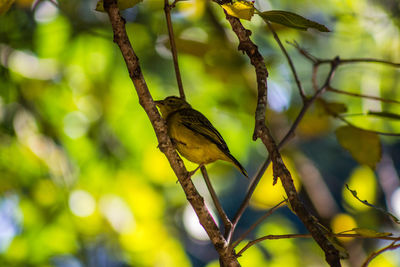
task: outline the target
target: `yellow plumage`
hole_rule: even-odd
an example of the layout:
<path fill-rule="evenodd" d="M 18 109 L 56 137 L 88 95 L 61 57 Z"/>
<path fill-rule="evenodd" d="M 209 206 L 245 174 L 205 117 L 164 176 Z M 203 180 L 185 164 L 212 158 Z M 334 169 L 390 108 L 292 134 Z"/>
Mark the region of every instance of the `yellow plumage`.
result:
<path fill-rule="evenodd" d="M 247 178 L 248 176 L 246 171 L 242 166 L 231 154 L 224 140 L 220 134 L 205 116 L 191 107 L 189 103 L 182 99 L 174 96 L 170 96 L 163 100 L 155 101 L 167 123 L 169 136 L 173 141 L 179 153 L 184 157 L 190 161 L 198 164 L 203 165 L 213 162 L 217 160 L 222 160 L 233 163 Z"/>

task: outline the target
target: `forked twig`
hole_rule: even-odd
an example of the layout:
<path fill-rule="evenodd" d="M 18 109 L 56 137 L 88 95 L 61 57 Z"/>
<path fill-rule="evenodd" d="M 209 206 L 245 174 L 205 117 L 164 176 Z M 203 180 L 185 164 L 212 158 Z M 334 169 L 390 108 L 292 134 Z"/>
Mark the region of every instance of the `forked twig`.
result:
<path fill-rule="evenodd" d="M 392 242 L 391 244 L 381 249 L 370 254 L 367 259 L 366 259 L 362 265 L 362 267 L 367 267 L 372 260 L 384 252 L 389 250 L 393 250 L 399 248 L 400 246 L 400 244 L 396 244 L 399 240 Z"/>

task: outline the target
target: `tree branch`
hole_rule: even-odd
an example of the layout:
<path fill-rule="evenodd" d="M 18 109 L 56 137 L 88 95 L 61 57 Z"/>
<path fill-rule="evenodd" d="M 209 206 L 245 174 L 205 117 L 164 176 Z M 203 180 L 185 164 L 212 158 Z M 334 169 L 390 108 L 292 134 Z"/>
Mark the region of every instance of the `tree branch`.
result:
<path fill-rule="evenodd" d="M 177 50 L 174 36 L 173 27 L 171 19 L 171 15 L 170 11 L 175 5 L 177 1 L 177 0 L 174 1 L 173 4 L 169 5 L 169 0 L 165 0 L 164 9 L 165 14 L 167 23 L 168 32 L 171 49 L 176 77 L 177 82 L 179 90 L 180 97 L 185 100 L 185 95 L 179 67 L 177 54 Z"/>
<path fill-rule="evenodd" d="M 266 147 L 273 163 L 273 171 L 275 180 L 279 177 L 281 180 L 289 201 L 294 211 L 312 235 L 315 240 L 324 251 L 326 261 L 332 266 L 340 266 L 339 252 L 331 243 L 320 229 L 316 218 L 309 213 L 299 198 L 290 173 L 286 167 L 282 159 L 277 146 L 268 128 L 265 124 L 265 116 L 267 104 L 267 81 L 268 73 L 263 58 L 259 52 L 257 47 L 250 39 L 251 32 L 243 27 L 239 19 L 229 15 L 225 11 L 226 17 L 232 28 L 239 40 L 239 44 L 238 49 L 246 53 L 255 69 L 257 79 L 258 99 L 255 117 L 255 127 L 253 135 L 253 140 L 260 138 Z M 335 65 L 336 61 L 333 62 L 329 78 L 329 82 L 337 65 Z M 325 87 L 315 94 L 315 99 L 325 88 Z M 228 233 L 228 243 L 232 233 Z M 233 226 L 231 232 L 235 229 Z"/>
<path fill-rule="evenodd" d="M 364 262 L 362 265 L 362 267 L 367 267 L 372 260 L 384 252 L 389 250 L 393 250 L 399 248 L 400 246 L 400 244 L 396 244 L 397 241 L 398 243 L 398 240 L 391 243 L 391 244 L 375 252 L 371 253 L 368 257 Z"/>
<path fill-rule="evenodd" d="M 347 92 L 342 90 L 336 89 L 330 86 L 327 89 L 327 91 L 335 93 L 342 94 L 350 96 L 363 98 L 375 100 L 387 103 L 391 103 L 400 104 L 400 101 L 392 99 L 388 99 L 374 96 L 362 94 L 355 93 L 351 92 Z"/>
<path fill-rule="evenodd" d="M 349 59 L 342 59 L 340 60 L 340 64 L 344 64 L 361 63 L 374 63 L 383 64 L 398 68 L 399 66 L 400 68 L 400 63 L 396 63 L 389 61 L 379 59 L 369 58 L 353 58 Z M 328 59 L 318 59 L 319 63 L 320 64 L 324 64 L 329 63 L 332 61 Z"/>
<path fill-rule="evenodd" d="M 263 221 L 268 217 L 276 210 L 281 207 L 282 204 L 286 202 L 286 199 L 285 199 L 270 209 L 262 216 L 252 225 L 231 245 L 234 249 L 251 231 L 252 231 Z"/>
<path fill-rule="evenodd" d="M 104 0 L 104 7 L 109 17 L 114 34 L 114 41 L 118 44 L 128 69 L 132 81 L 134 85 L 139 98 L 139 102 L 147 114 L 153 127 L 159 143 L 159 148 L 166 156 L 182 187 L 188 200 L 198 217 L 201 224 L 204 228 L 219 255 L 222 262 L 225 266 L 240 266 L 233 252 L 228 246 L 226 241 L 220 232 L 215 222 L 207 208 L 202 197 L 199 194 L 191 180 L 183 162 L 178 155 L 167 133 L 167 127 L 165 122 L 161 117 L 156 107 L 143 76 L 139 63 L 139 60 L 134 51 L 128 38 L 125 28 L 125 23 L 120 15 L 116 0 Z"/>
<path fill-rule="evenodd" d="M 299 238 L 312 238 L 314 237 L 310 234 L 285 234 L 281 235 L 270 235 L 264 236 L 248 242 L 245 247 L 244 247 L 237 253 L 237 257 L 240 257 L 243 253 L 246 250 L 252 246 L 265 240 L 276 240 L 280 239 Z M 385 236 L 381 237 L 377 236 L 365 236 L 358 234 L 341 234 L 329 233 L 329 236 L 334 237 L 342 237 L 355 238 L 370 239 L 391 240 L 395 240 L 392 244 L 399 241 L 400 237 L 391 237 Z M 391 248 L 394 249 L 400 246 L 400 245 L 395 246 L 397 247 Z M 378 255 L 374 256 L 375 257 Z"/>

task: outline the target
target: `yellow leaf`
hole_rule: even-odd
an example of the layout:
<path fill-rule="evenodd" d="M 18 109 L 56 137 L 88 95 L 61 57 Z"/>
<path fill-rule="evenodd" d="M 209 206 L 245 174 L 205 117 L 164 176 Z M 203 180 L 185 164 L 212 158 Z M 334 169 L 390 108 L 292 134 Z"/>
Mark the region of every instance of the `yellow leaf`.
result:
<path fill-rule="evenodd" d="M 144 0 L 118 0 L 117 3 L 118 3 L 118 7 L 120 10 L 124 10 L 130 8 L 143 1 Z M 97 11 L 104 12 L 105 12 L 103 4 L 104 3 L 103 0 L 99 0 L 97 3 L 95 10 Z"/>
<path fill-rule="evenodd" d="M 255 9 L 254 8 L 254 2 L 248 2 L 244 0 L 240 0 L 236 1 L 231 4 L 223 4 L 222 6 L 226 11 L 229 15 L 242 19 L 251 20 L 251 19 L 254 14 Z"/>
<path fill-rule="evenodd" d="M 6 13 L 9 9 L 13 3 L 15 1 L 13 0 L 0 0 L 0 15 L 2 15 Z"/>
<path fill-rule="evenodd" d="M 354 228 L 353 230 L 358 234 L 365 237 L 382 237 L 391 236 L 392 234 L 393 233 L 385 232 L 378 232 L 374 230 L 370 229 L 362 228 Z"/>
<path fill-rule="evenodd" d="M 361 164 L 365 164 L 374 169 L 376 165 L 381 159 L 381 145 L 379 137 L 376 133 L 367 132 L 350 126 L 344 126 L 337 129 L 335 133 L 338 140 L 341 146 L 350 152 L 354 159 Z"/>

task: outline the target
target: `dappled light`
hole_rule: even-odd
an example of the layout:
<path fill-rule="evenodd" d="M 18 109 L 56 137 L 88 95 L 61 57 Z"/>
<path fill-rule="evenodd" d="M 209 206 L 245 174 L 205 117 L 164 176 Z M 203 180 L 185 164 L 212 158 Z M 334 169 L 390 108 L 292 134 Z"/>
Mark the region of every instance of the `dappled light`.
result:
<path fill-rule="evenodd" d="M 119 48 L 121 37 L 112 35 L 115 27 L 106 10 L 95 11 L 97 1 L 16 0 L 0 2 L 0 266 L 54 266 L 58 267 L 107 266 L 217 267 L 230 255 L 234 266 L 326 266 L 327 246 L 337 252 L 334 258 L 344 266 L 399 267 L 400 217 L 400 7 L 397 1 L 284 1 L 270 0 L 198 1 L 170 1 L 165 12 L 162 0 L 120 0 L 126 31 L 141 68 L 131 69 L 136 58 L 125 59 Z M 192 133 L 181 140 L 172 135 L 170 116 L 159 117 L 153 100 L 163 100 L 168 96 L 180 96 L 204 116 L 183 116 L 180 129 Z M 207 155 L 192 160 L 178 148 L 192 146 L 191 155 Z M 211 154 L 219 156 L 218 160 L 203 162 Z M 147 88 L 152 96 L 139 92 L 139 86 Z M 169 34 L 173 27 L 175 45 L 171 45 Z M 175 76 L 174 55 L 181 74 Z M 209 188 L 204 179 L 208 174 L 213 188 Z M 172 25 L 166 26 L 169 11 Z M 173 153 L 176 147 L 183 162 Z M 195 169 L 204 162 L 205 168 Z"/>

